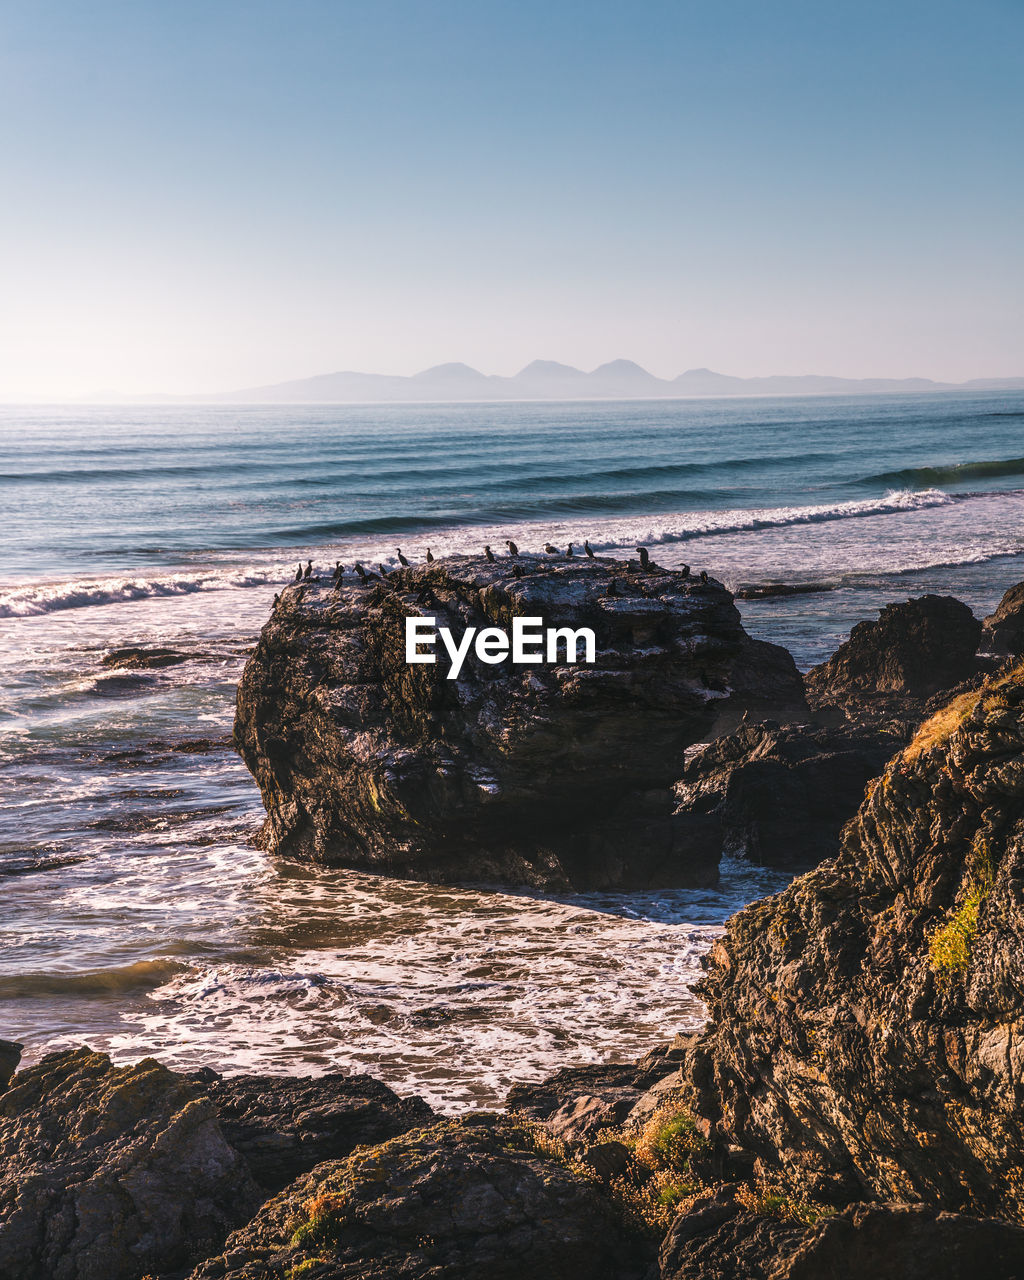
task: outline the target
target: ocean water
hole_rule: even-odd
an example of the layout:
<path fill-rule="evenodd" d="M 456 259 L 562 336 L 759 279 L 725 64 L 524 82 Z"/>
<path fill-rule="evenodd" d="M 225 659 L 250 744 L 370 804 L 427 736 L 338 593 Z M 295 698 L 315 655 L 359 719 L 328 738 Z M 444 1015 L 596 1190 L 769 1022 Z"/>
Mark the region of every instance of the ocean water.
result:
<path fill-rule="evenodd" d="M 420 558 L 515 540 L 525 549 L 588 538 L 596 551 L 623 554 L 642 542 L 659 563 L 703 568 L 741 592 L 781 582 L 813 591 L 738 600 L 749 631 L 787 645 L 804 668 L 828 656 L 855 623 L 888 602 L 929 591 L 956 594 L 982 615 L 1024 574 L 1024 392 L 916 396 L 565 404 L 0 409 L 0 1035 L 25 1041 L 29 1058 L 83 1039 L 123 1060 L 151 1052 L 174 1064 L 282 1071 L 362 1069 L 446 1108 L 497 1103 L 512 1080 L 537 1078 L 564 1063 L 628 1059 L 703 1017 L 691 990 L 703 952 L 734 909 L 785 882 L 779 873 L 730 860 L 716 890 L 544 897 L 472 886 L 441 888 L 272 861 L 250 844 L 262 814 L 258 791 L 229 746 L 235 684 L 276 591 L 308 556 L 318 565 Z M 164 645 L 183 659 L 153 671 L 103 665 L 113 647 Z"/>

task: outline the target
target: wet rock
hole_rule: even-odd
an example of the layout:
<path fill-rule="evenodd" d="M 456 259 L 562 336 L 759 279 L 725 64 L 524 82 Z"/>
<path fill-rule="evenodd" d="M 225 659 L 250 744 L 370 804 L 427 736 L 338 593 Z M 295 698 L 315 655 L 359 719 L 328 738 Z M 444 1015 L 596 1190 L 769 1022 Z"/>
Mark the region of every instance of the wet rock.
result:
<path fill-rule="evenodd" d="M 366 1075 L 329 1074 L 313 1078 L 248 1075 L 214 1078 L 205 1087 L 216 1108 L 225 1140 L 245 1157 L 260 1188 L 268 1193 L 280 1191 L 285 1185 L 323 1160 L 347 1156 L 358 1145 L 377 1143 L 438 1119 L 429 1106 L 418 1097 L 401 1098 L 385 1085 Z"/>
<path fill-rule="evenodd" d="M 1024 1274 L 1024 1230 L 1017 1225 L 941 1212 L 919 1205 L 859 1205 L 809 1225 L 742 1210 L 728 1191 L 696 1203 L 691 1211 L 679 1215 L 663 1243 L 660 1258 L 661 1280 L 880 1280 L 886 1276 L 906 1280 L 975 1280 L 982 1276 L 1011 1278 Z"/>
<path fill-rule="evenodd" d="M 712 733 L 727 709 L 738 718 L 752 702 L 786 716 L 805 706 L 800 676 L 786 651 L 754 642 L 744 632 L 730 594 L 718 584 L 683 579 L 679 574 L 606 560 L 523 556 L 517 561 L 458 557 L 396 572 L 376 586 L 301 584 L 286 589 L 245 669 L 239 689 L 235 739 L 267 805 L 264 842 L 276 854 L 418 878 L 491 880 L 556 888 L 708 883 L 717 873 L 717 851 L 675 817 L 672 791 L 686 747 Z M 545 627 L 590 627 L 596 634 L 597 660 L 593 665 L 484 663 L 470 656 L 457 680 L 447 680 L 448 659 L 439 643 L 437 665 L 408 665 L 405 660 L 406 618 L 428 616 L 460 638 L 468 626 L 508 628 L 515 617 L 540 617 Z"/>
<path fill-rule="evenodd" d="M 688 750 L 681 778 L 674 788 L 679 819 L 701 823 L 723 853 L 736 853 L 756 862 L 800 870 L 837 854 L 842 826 L 856 813 L 868 782 L 880 773 L 902 741 L 875 731 L 857 729 L 845 722 L 836 729 L 793 724 L 783 727 L 772 721 L 741 726 L 734 733 Z"/>
<path fill-rule="evenodd" d="M 633 1064 L 612 1064 L 562 1068 L 541 1082 L 514 1084 L 508 1093 L 505 1104 L 507 1111 L 538 1120 L 545 1120 L 568 1104 L 572 1104 L 582 1096 L 604 1098 L 615 1101 L 631 1093 L 636 1098 L 640 1096 L 641 1090 L 637 1083 L 637 1067 Z"/>
<path fill-rule="evenodd" d="M 52 1055 L 16 1076 L 0 1098 L 0 1275 L 9 1280 L 137 1280 L 148 1273 L 162 1274 L 188 1266 L 218 1248 L 229 1230 L 253 1213 L 260 1199 L 243 1158 L 224 1141 L 213 1105 L 197 1087 L 150 1059 L 128 1067 L 114 1067 L 106 1056 L 84 1049 Z"/>
<path fill-rule="evenodd" d="M 109 668 L 132 669 L 156 669 L 183 663 L 189 660 L 191 655 L 167 648 L 130 646 L 114 649 L 103 656 L 101 665 Z"/>
<path fill-rule="evenodd" d="M 858 1199 L 919 1201 L 936 1208 L 1016 1217 L 1021 1206 L 1020 1170 L 1024 1165 L 1024 1114 L 1020 1105 L 1024 1012 L 1024 667 L 1020 666 L 961 696 L 927 722 L 870 789 L 855 819 L 845 828 L 840 856 L 794 881 L 786 891 L 738 912 L 707 958 L 707 972 L 696 990 L 708 1004 L 711 1025 L 686 1056 L 683 1070 L 693 1107 L 720 1151 L 736 1147 L 757 1160 L 761 1174 L 781 1180 L 801 1196 L 839 1205 Z"/>
<path fill-rule="evenodd" d="M 16 1071 L 24 1048 L 21 1043 L 0 1039 L 0 1090 L 6 1087 Z"/>
<path fill-rule="evenodd" d="M 361 1148 L 345 1160 L 322 1163 L 265 1205 L 253 1221 L 230 1236 L 223 1253 L 195 1269 L 190 1280 L 281 1280 L 297 1274 L 319 1280 L 515 1280 L 536 1276 L 551 1280 L 639 1280 L 646 1263 L 643 1248 L 619 1227 L 598 1190 L 557 1163 L 515 1146 L 501 1130 L 449 1122 L 400 1136 L 379 1147 Z"/>
<path fill-rule="evenodd" d="M 1024 581 L 1012 587 L 1003 595 L 994 613 L 984 619 L 981 646 L 983 651 L 1003 657 L 1018 657 L 1024 654 Z"/>
<path fill-rule="evenodd" d="M 805 678 L 808 700 L 814 708 L 833 706 L 882 715 L 917 718 L 922 701 L 967 679 L 978 670 L 976 654 L 981 638 L 981 625 L 967 606 L 953 597 L 928 595 L 885 606 L 876 621 L 862 621 L 853 628 L 849 638 L 827 662 L 811 669 Z"/>

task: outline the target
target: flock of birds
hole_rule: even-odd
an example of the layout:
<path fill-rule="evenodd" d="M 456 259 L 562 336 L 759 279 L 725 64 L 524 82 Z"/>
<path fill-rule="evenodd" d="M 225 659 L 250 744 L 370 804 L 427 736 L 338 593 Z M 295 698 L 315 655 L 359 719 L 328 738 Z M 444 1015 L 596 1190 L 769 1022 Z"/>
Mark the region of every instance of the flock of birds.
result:
<path fill-rule="evenodd" d="M 372 581 L 386 581 L 391 573 L 383 563 L 378 564 L 379 574 L 369 571 L 358 560 L 353 567 L 353 573 L 360 579 L 361 585 L 368 586 Z M 514 576 L 518 578 L 523 576 L 524 571 L 518 560 L 521 551 L 513 540 L 505 540 L 509 556 L 514 562 L 512 568 Z M 561 556 L 572 558 L 577 554 L 573 543 L 569 543 L 564 553 L 550 542 L 544 545 L 544 551 L 549 556 Z M 312 560 L 308 559 L 304 567 L 300 561 L 293 582 L 309 581 L 314 573 Z M 346 569 L 340 561 L 336 561 L 332 576 L 336 588 L 341 586 Z M 651 561 L 647 548 L 639 545 L 636 549 L 642 569 L 650 569 Z M 424 586 L 417 597 L 417 603 L 428 602 L 432 592 L 429 586 Z M 399 546 L 396 550 L 400 567 L 411 567 L 411 563 Z M 490 545 L 484 545 L 484 553 L 488 562 L 495 563 L 497 559 Z M 582 549 L 586 557 L 594 559 L 596 555 L 586 539 Z M 690 565 L 683 565 L 678 573 L 684 580 L 690 577 Z M 426 547 L 425 563 L 432 563 L 435 559 L 431 549 Z M 707 572 L 702 570 L 698 579 L 703 583 L 710 581 Z M 616 585 L 613 578 L 609 592 L 612 596 L 616 594 Z M 274 606 L 278 604 L 281 595 L 274 595 Z"/>

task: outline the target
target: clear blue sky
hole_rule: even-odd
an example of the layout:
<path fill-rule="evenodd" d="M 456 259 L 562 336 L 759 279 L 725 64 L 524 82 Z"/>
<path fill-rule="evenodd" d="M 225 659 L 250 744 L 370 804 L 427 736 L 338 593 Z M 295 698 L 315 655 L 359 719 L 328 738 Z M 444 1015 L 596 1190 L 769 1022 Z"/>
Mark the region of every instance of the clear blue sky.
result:
<path fill-rule="evenodd" d="M 128 392 L 220 390 L 344 369 L 407 373 L 449 359 L 508 374 L 537 356 L 588 367 L 627 356 L 666 376 L 700 365 L 742 375 L 809 372 L 950 378 L 1024 373 L 1022 0 L 772 0 L 622 3 L 509 0 L 91 1 L 0 2 L 0 173 L 0 398 L 69 396 L 111 386 Z"/>

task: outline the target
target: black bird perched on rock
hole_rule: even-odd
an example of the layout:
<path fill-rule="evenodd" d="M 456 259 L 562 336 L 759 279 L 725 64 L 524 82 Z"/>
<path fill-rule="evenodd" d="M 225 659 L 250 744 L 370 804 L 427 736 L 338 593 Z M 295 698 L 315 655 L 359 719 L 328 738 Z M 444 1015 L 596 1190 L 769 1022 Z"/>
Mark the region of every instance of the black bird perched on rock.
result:
<path fill-rule="evenodd" d="M 273 600 L 273 608 L 275 608 L 279 605 L 280 601 L 280 595 L 275 593 Z"/>
<path fill-rule="evenodd" d="M 383 563 L 379 563 L 378 568 L 382 579 L 386 579 L 388 576 L 388 571 Z"/>
<path fill-rule="evenodd" d="M 434 561 L 434 557 L 429 546 L 426 549 L 426 556 L 425 558 L 427 563 L 431 563 Z"/>
<path fill-rule="evenodd" d="M 524 571 L 522 567 L 518 564 L 514 564 L 512 569 L 514 577 L 518 579 L 523 577 Z"/>
<path fill-rule="evenodd" d="M 689 578 L 690 574 L 690 567 L 688 564 L 684 564 L 680 570 L 680 576 L 684 579 Z"/>
<path fill-rule="evenodd" d="M 616 578 L 612 578 L 608 586 L 607 595 L 610 597 L 616 597 L 618 594 Z"/>
<path fill-rule="evenodd" d="M 642 567 L 647 568 L 650 564 L 650 557 L 646 548 L 641 546 L 636 547 Z"/>
<path fill-rule="evenodd" d="M 484 545 L 484 552 L 488 562 L 493 563 L 495 562 L 495 557 L 490 546 L 491 545 Z"/>
<path fill-rule="evenodd" d="M 402 567 L 410 567 L 410 562 L 401 551 L 401 548 L 396 548 L 399 562 Z"/>
<path fill-rule="evenodd" d="M 369 575 L 359 561 L 354 566 L 354 571 L 360 579 L 363 586 L 367 585 L 369 579 Z"/>
<path fill-rule="evenodd" d="M 295 576 L 294 581 L 301 581 L 303 576 L 303 568 L 301 562 L 300 562 Z"/>
<path fill-rule="evenodd" d="M 558 548 L 554 546 L 550 543 L 546 543 L 544 547 L 545 552 L 550 555 L 558 555 L 559 553 Z"/>
<path fill-rule="evenodd" d="M 701 583 L 707 584 L 709 580 L 709 576 L 706 570 L 702 570 L 699 575 Z"/>
<path fill-rule="evenodd" d="M 312 562 L 310 558 L 302 574 L 303 580 L 307 580 L 311 577 L 312 571 Z"/>
<path fill-rule="evenodd" d="M 575 553 L 574 554 L 573 544 L 570 542 L 567 547 L 566 553 L 565 553 L 567 557 L 573 557 Z"/>
<path fill-rule="evenodd" d="M 585 553 L 588 558 L 594 558 L 594 553 L 591 547 L 588 540 L 585 540 L 583 549 Z"/>
<path fill-rule="evenodd" d="M 517 557 L 520 552 L 516 543 L 510 540 L 506 540 L 506 544 L 510 556 Z"/>

